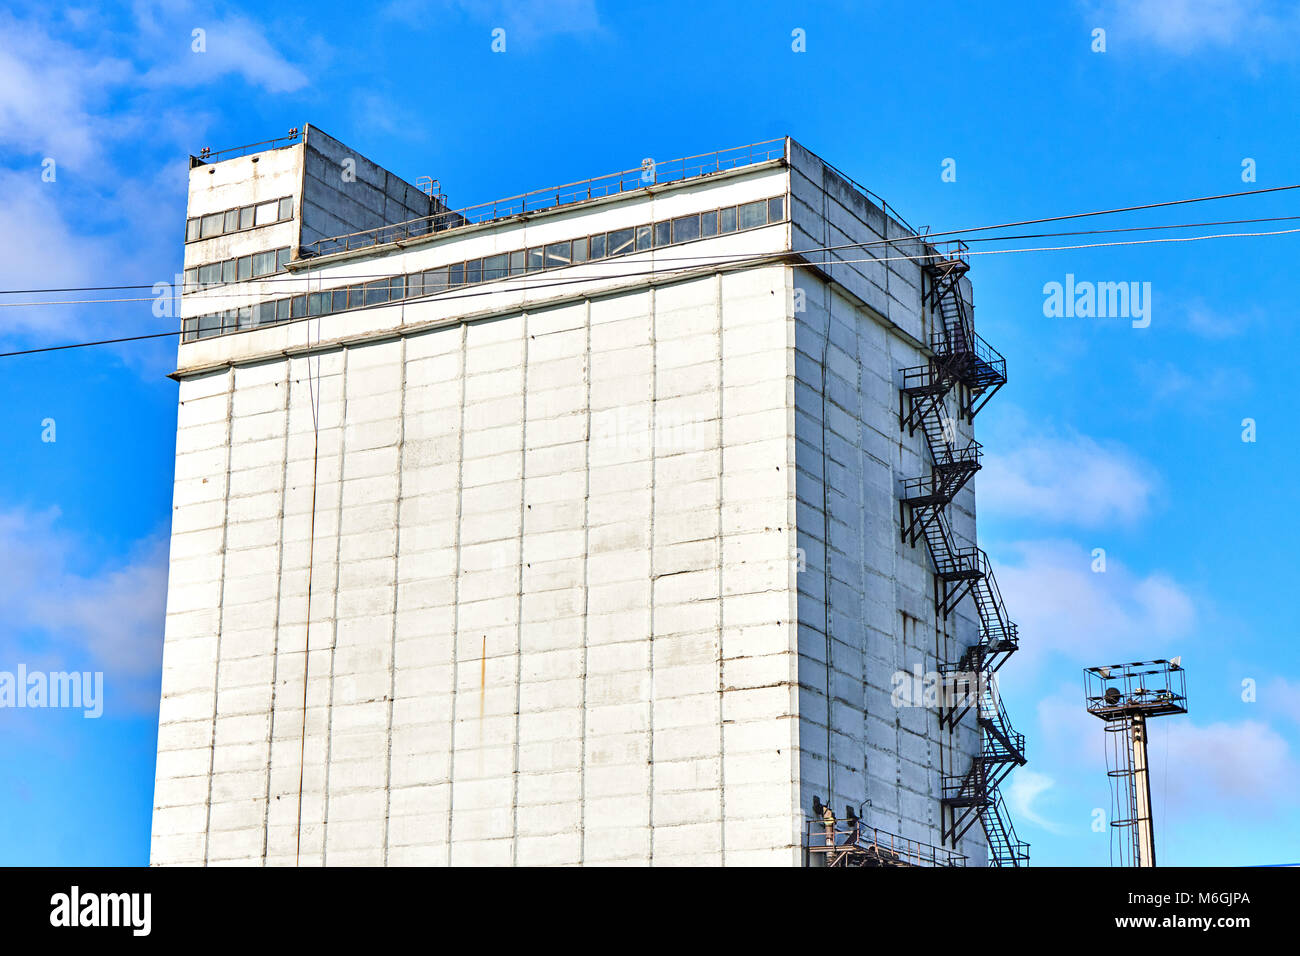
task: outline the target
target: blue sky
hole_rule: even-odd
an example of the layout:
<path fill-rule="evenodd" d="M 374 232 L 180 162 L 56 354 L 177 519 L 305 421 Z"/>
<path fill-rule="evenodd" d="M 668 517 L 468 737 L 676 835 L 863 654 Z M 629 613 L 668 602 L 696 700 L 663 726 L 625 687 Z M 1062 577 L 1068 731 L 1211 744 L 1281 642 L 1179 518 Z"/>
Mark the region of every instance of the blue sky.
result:
<path fill-rule="evenodd" d="M 188 154 L 268 138 L 310 121 L 408 179 L 437 176 L 454 207 L 639 165 L 790 134 L 888 200 L 914 224 L 942 230 L 1298 182 L 1300 14 L 1264 0 L 974 5 L 881 3 L 767 4 L 679 3 L 315 3 L 301 13 L 245 4 L 11 5 L 0 30 L 0 289 L 169 282 L 180 266 Z M 1023 635 L 1022 652 L 1003 669 L 1003 695 L 1031 754 L 1007 795 L 1037 864 L 1107 864 L 1107 835 L 1092 832 L 1092 809 L 1108 805 L 1100 724 L 1081 711 L 1082 666 L 1183 654 L 1193 711 L 1153 727 L 1153 785 L 1163 863 L 1300 863 L 1300 672 L 1291 575 L 1297 528 L 1293 466 L 1300 443 L 1293 361 L 1300 346 L 1288 262 L 1300 240 L 1285 236 L 975 257 L 977 326 L 1008 358 L 1011 381 L 978 420 L 989 463 L 978 479 L 981 537 Z M 93 721 L 69 711 L 0 711 L 0 863 L 143 864 L 147 861 L 175 419 L 174 343 L 167 340 L 0 360 L 0 671 L 17 665 L 105 671 L 105 716 Z M 0 351 L 170 328 L 143 303 L 0 308 Z M 1151 327 L 1119 319 L 1045 317 L 1043 286 L 1072 274 L 1080 280 L 1151 282 Z M 1086 222 L 1081 227 L 1295 215 L 1299 196 L 1287 192 Z M 492 29 L 506 30 L 506 52 L 491 52 Z M 1091 571 L 1093 549 L 1106 549 L 1106 572 Z M 1257 441 L 1241 441 L 1245 418 L 1256 420 Z M 1254 159 L 1257 182 L 1242 182 L 1244 159 Z M 206 52 L 192 52 L 193 30 L 205 30 Z M 1292 228 L 1287 222 L 1200 232 Z M 941 180 L 943 160 L 955 159 L 956 181 Z M 36 297 L 149 296 L 147 291 Z M 805 31 L 807 52 L 792 51 L 793 30 Z M 1106 52 L 1092 52 L 1096 28 L 1106 30 Z M 56 442 L 41 441 L 44 420 L 54 419 Z"/>

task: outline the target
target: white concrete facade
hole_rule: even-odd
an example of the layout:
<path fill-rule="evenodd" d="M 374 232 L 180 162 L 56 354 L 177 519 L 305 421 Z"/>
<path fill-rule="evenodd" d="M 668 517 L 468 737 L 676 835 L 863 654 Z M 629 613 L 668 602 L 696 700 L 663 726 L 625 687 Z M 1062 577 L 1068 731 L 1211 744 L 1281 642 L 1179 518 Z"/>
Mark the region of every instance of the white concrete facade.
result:
<path fill-rule="evenodd" d="M 821 247 L 906 230 L 790 140 L 783 159 L 357 252 L 292 262 L 288 277 L 187 294 L 186 315 L 233 307 L 251 296 L 307 292 L 769 197 L 783 197 L 782 222 L 483 287 L 184 342 L 178 354 L 180 401 L 152 863 L 322 865 L 803 864 L 802 835 L 813 795 L 865 807 L 867 823 L 928 843 L 940 844 L 939 774 L 965 768 L 980 745 L 974 730 L 941 731 L 934 712 L 890 703 L 892 674 L 955 657 L 976 626 L 965 616 L 936 622 L 926 550 L 900 544 L 896 479 L 921 472 L 921 439 L 899 431 L 896 369 L 922 361 L 921 271 L 914 261 L 810 267 Z M 192 262 L 260 246 L 264 237 L 239 233 L 197 248 Z M 956 531 L 974 540 L 973 489 L 957 500 Z M 958 849 L 982 861 L 977 827 Z M 305 162 L 295 146 L 261 162 Z M 211 203 L 249 203 L 234 188 Z M 295 218 L 296 242 L 319 237 Z"/>

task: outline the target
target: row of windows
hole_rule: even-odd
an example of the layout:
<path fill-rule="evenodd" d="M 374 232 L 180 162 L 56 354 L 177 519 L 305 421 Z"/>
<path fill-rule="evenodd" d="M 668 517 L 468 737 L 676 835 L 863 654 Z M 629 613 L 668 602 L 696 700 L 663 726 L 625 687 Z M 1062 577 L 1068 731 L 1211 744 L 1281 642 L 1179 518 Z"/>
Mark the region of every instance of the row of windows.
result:
<path fill-rule="evenodd" d="M 210 238 L 291 219 L 293 215 L 293 197 L 285 197 L 280 199 L 229 209 L 224 211 L 186 219 L 186 242 Z"/>
<path fill-rule="evenodd" d="M 184 320 L 184 341 L 307 317 L 372 306 L 441 292 L 449 289 L 577 264 L 762 226 L 785 220 L 783 196 L 652 223 L 495 255 L 410 274 L 384 278 L 325 291 L 308 293 Z"/>
<path fill-rule="evenodd" d="M 291 247 L 274 249 L 187 269 L 184 274 L 185 288 L 187 292 L 219 285 L 263 277 L 284 271 L 290 257 Z"/>

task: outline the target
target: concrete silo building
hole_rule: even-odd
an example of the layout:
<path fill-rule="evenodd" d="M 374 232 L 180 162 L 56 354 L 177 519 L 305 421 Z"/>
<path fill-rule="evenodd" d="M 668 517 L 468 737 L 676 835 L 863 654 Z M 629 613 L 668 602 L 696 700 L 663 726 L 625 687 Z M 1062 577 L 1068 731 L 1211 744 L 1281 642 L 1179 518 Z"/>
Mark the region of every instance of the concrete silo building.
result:
<path fill-rule="evenodd" d="M 313 127 L 284 140 L 191 160 L 173 524 L 151 861 L 157 864 L 824 864 L 1025 862 L 996 786 L 1025 757 L 988 678 L 1017 643 L 974 529 L 975 413 L 1006 379 L 1003 359 L 975 333 L 963 249 L 924 241 L 885 203 L 789 138 L 694 157 L 452 211 L 434 183 L 408 184 Z"/>

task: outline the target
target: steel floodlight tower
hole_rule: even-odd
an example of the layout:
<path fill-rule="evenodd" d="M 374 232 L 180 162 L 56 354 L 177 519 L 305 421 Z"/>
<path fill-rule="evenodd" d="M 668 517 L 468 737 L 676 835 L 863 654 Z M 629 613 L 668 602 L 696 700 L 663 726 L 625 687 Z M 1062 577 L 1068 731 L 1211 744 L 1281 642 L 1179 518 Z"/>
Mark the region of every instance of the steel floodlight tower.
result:
<path fill-rule="evenodd" d="M 1171 659 L 1085 668 L 1085 695 L 1087 711 L 1106 722 L 1106 732 L 1116 734 L 1117 767 L 1107 772 L 1123 789 L 1121 803 L 1129 812 L 1110 824 L 1128 838 L 1124 851 L 1134 866 L 1156 866 L 1154 825 L 1149 776 L 1147 719 L 1153 717 L 1187 712 L 1185 673 L 1179 657 Z"/>

